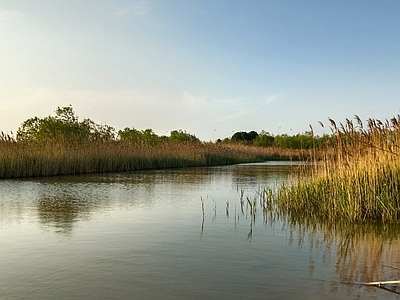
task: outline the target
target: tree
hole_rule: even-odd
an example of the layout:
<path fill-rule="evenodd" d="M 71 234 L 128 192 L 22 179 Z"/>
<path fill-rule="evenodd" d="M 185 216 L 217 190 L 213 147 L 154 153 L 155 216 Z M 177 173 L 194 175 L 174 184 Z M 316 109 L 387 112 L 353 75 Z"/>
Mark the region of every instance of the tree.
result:
<path fill-rule="evenodd" d="M 118 135 L 121 141 L 128 142 L 138 142 L 142 140 L 141 135 L 142 135 L 140 131 L 133 128 L 125 127 L 124 130 L 120 130 L 118 131 Z"/>
<path fill-rule="evenodd" d="M 127 127 L 123 130 L 120 130 L 118 133 L 120 140 L 126 142 L 132 142 L 136 143 L 139 142 L 150 144 L 154 144 L 158 143 L 161 139 L 152 129 L 138 130 L 134 128 L 131 128 Z"/>
<path fill-rule="evenodd" d="M 257 138 L 258 134 L 256 131 L 244 132 L 243 130 L 242 132 L 238 132 L 234 133 L 231 139 L 235 142 L 251 144 Z"/>
<path fill-rule="evenodd" d="M 18 129 L 16 137 L 18 141 L 29 141 L 42 142 L 47 141 L 78 142 L 101 140 L 112 140 L 115 136 L 115 129 L 110 126 L 97 124 L 89 119 L 84 119 L 84 121 L 80 122 L 71 105 L 66 107 L 58 107 L 55 111 L 55 116 L 49 116 L 41 119 L 37 117 L 30 118 L 23 122 Z"/>
<path fill-rule="evenodd" d="M 200 142 L 200 141 L 196 136 L 189 133 L 185 131 L 179 130 L 172 130 L 170 134 L 169 140 L 173 141 L 184 142 Z"/>
<path fill-rule="evenodd" d="M 255 139 L 254 141 L 254 145 L 264 147 L 269 147 L 274 145 L 274 142 L 275 138 L 270 133 L 263 130 L 260 133 Z"/>
<path fill-rule="evenodd" d="M 313 147 L 314 145 L 314 138 L 311 132 L 306 132 L 303 134 L 297 134 L 294 136 L 289 136 L 286 134 L 279 135 L 275 137 L 275 144 L 277 147 L 295 149 L 309 149 Z"/>

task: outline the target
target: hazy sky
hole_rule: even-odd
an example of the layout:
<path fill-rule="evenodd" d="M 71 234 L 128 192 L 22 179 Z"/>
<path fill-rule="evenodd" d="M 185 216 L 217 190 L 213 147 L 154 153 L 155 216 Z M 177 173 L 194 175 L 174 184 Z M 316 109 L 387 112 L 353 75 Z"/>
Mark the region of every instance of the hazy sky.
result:
<path fill-rule="evenodd" d="M 176 129 L 185 130 L 206 141 L 231 136 L 235 131 L 265 130 L 274 134 L 283 133 L 294 134 L 308 130 L 311 123 L 316 131 L 322 133 L 318 120 L 328 125 L 327 117 L 342 121 L 357 114 L 364 120 L 370 117 L 381 119 L 389 118 L 400 113 L 400 1 L 370 0 L 301 1 L 297 0 L 89 0 L 0 0 L 0 130 L 14 133 L 23 121 L 33 116 L 44 117 L 53 114 L 57 106 L 72 105 L 80 119 L 89 118 L 98 123 L 105 123 L 118 129 L 133 127 L 140 130 L 150 128 L 161 135 Z"/>

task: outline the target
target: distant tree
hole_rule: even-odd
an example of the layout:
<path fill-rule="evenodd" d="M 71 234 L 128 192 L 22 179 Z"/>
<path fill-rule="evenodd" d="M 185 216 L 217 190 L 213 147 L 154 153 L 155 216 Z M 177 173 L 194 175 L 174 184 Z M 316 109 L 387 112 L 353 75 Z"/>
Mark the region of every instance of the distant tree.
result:
<path fill-rule="evenodd" d="M 251 140 L 252 141 L 256 139 L 258 135 L 259 134 L 255 131 L 250 131 L 247 135 L 248 140 Z"/>
<path fill-rule="evenodd" d="M 255 139 L 254 141 L 254 145 L 264 147 L 269 147 L 274 145 L 274 142 L 275 138 L 270 133 L 263 130 L 263 132 L 262 130 Z"/>
<path fill-rule="evenodd" d="M 154 132 L 152 129 L 138 130 L 134 128 L 131 128 L 127 127 L 123 130 L 118 131 L 118 135 L 121 141 L 128 142 L 136 142 L 134 143 L 140 142 L 148 144 L 155 144 L 159 142 L 161 138 L 156 134 Z"/>
<path fill-rule="evenodd" d="M 187 142 L 200 142 L 200 141 L 196 136 L 185 131 L 179 130 L 174 130 L 170 132 L 170 136 L 169 139 L 170 141 Z"/>
<path fill-rule="evenodd" d="M 305 132 L 305 133 L 292 136 L 288 136 L 287 134 L 284 134 L 276 136 L 274 142 L 277 147 L 295 149 L 308 149 L 312 148 L 315 144 L 315 138 L 312 134 L 311 132 Z"/>
<path fill-rule="evenodd" d="M 74 142 L 78 142 L 98 140 L 110 140 L 115 138 L 115 130 L 112 126 L 96 124 L 89 119 L 85 119 L 81 122 L 79 122 L 78 117 L 75 113 L 71 105 L 66 107 L 58 107 L 55 111 L 55 116 L 50 116 L 43 118 L 34 117 L 24 121 L 18 129 L 16 137 L 18 141 L 33 141 L 37 142 L 52 141 Z"/>
<path fill-rule="evenodd" d="M 118 133 L 119 138 L 121 141 L 128 142 L 139 142 L 141 139 L 141 132 L 138 130 L 137 130 L 134 128 L 125 127 L 123 130 L 119 130 Z"/>
<path fill-rule="evenodd" d="M 244 143 L 250 144 L 251 143 L 257 138 L 258 134 L 256 131 L 252 131 L 248 132 L 240 131 L 242 132 L 238 132 L 234 133 L 231 139 L 233 142 Z"/>

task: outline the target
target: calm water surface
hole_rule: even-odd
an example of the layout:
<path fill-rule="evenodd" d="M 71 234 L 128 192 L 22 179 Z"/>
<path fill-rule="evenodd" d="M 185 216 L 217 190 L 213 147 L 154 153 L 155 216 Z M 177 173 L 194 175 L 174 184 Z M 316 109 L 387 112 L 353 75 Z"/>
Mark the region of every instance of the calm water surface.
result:
<path fill-rule="evenodd" d="M 340 224 L 316 224 L 306 220 L 287 219 L 276 213 L 265 214 L 260 206 L 252 216 L 247 199 L 252 201 L 265 186 L 273 186 L 287 180 L 291 163 L 271 163 L 199 168 L 58 177 L 0 181 L 0 299 L 397 299 L 396 286 L 390 291 L 374 287 L 368 287 L 355 283 L 400 279 L 400 261 L 399 228 L 395 226 L 380 227 L 365 224 L 357 227 Z"/>

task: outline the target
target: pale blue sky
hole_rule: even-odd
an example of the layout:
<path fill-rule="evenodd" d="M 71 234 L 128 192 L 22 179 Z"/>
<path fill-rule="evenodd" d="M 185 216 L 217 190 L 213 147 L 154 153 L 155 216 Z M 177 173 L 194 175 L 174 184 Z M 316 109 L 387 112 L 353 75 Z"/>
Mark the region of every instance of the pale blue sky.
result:
<path fill-rule="evenodd" d="M 328 125 L 327 117 L 342 121 L 357 114 L 363 119 L 371 117 L 381 119 L 389 118 L 400 113 L 400 1 L 370 0 L 301 1 L 279 0 L 136 0 L 129 1 L 81 0 L 58 1 L 54 0 L 0 0 L 0 131 L 15 131 L 25 119 L 35 116 L 43 117 L 52 114 L 57 107 L 72 104 L 79 117 L 120 128 L 133 127 L 140 130 L 150 128 L 160 135 L 175 129 L 183 129 L 206 141 L 231 136 L 235 131 L 265 130 L 275 134 L 282 133 L 294 134 L 308 130 L 311 123 L 317 133 L 322 133 L 318 120 Z"/>

